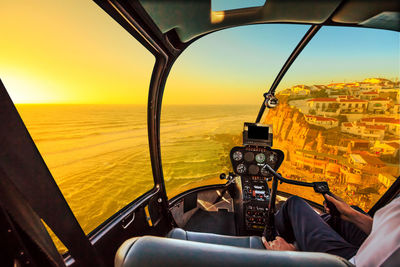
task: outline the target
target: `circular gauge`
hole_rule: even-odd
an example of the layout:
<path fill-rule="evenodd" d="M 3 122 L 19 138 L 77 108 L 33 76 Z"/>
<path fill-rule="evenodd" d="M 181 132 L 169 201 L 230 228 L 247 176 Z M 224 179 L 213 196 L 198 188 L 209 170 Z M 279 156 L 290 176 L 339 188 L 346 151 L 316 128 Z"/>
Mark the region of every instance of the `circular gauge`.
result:
<path fill-rule="evenodd" d="M 256 162 L 261 163 L 263 163 L 264 162 L 266 158 L 265 154 L 261 153 L 260 153 L 256 155 L 255 158 Z"/>
<path fill-rule="evenodd" d="M 244 156 L 245 161 L 250 162 L 254 160 L 254 153 L 252 152 L 246 152 Z"/>
<path fill-rule="evenodd" d="M 239 151 L 235 151 L 232 156 L 235 161 L 239 161 L 243 158 L 243 154 Z"/>
<path fill-rule="evenodd" d="M 268 155 L 267 158 L 267 162 L 270 163 L 275 163 L 277 159 L 277 157 L 275 153 L 272 153 Z"/>
<path fill-rule="evenodd" d="M 249 169 L 249 173 L 252 175 L 254 175 L 258 174 L 260 168 L 256 165 L 252 164 L 254 165 L 250 165 Z"/>
<path fill-rule="evenodd" d="M 246 172 L 246 167 L 245 165 L 241 163 L 242 164 L 240 164 L 236 167 L 237 173 L 242 174 Z"/>
<path fill-rule="evenodd" d="M 264 168 L 261 168 L 261 174 L 264 176 L 270 176 L 270 173 L 266 167 L 262 167 Z"/>

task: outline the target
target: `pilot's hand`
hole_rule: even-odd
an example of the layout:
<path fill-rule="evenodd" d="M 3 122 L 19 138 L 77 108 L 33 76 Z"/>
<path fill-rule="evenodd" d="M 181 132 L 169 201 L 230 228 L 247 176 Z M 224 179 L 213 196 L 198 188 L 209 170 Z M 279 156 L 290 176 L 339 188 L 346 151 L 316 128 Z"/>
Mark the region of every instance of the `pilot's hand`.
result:
<path fill-rule="evenodd" d="M 327 194 L 325 194 L 326 199 L 335 205 L 338 211 L 340 212 L 341 216 L 340 216 L 343 220 L 352 221 L 352 217 L 354 214 L 354 209 L 349 206 L 344 200 L 339 197 L 335 195 L 333 197 Z M 328 207 L 326 205 L 325 208 L 328 213 L 330 212 Z"/>
<path fill-rule="evenodd" d="M 275 240 L 268 242 L 266 240 L 264 236 L 262 237 L 262 241 L 266 249 L 270 250 L 285 251 L 296 251 L 296 249 L 294 245 L 286 242 L 286 240 L 279 236 L 277 236 Z"/>

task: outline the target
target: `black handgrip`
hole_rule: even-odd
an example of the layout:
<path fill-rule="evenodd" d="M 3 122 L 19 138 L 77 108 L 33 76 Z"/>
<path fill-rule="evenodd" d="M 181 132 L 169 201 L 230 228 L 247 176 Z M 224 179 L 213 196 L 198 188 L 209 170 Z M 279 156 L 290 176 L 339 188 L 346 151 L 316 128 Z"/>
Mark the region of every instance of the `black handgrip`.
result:
<path fill-rule="evenodd" d="M 328 213 L 330 213 L 332 217 L 340 217 L 340 213 L 341 214 L 337 209 L 335 205 L 325 197 L 325 194 L 327 194 L 332 197 L 334 197 L 332 193 L 329 191 L 324 194 L 323 195 L 325 199 L 327 207 L 328 207 L 330 212 Z"/>
<path fill-rule="evenodd" d="M 273 241 L 276 237 L 276 232 L 274 218 L 274 214 L 272 214 L 269 212 L 267 212 L 266 220 L 266 224 L 262 235 L 265 237 L 266 241 Z"/>
<path fill-rule="evenodd" d="M 327 207 L 329 208 L 329 212 L 331 216 L 330 223 L 333 229 L 338 230 L 340 221 L 340 213 L 337 209 L 335 205 L 325 197 L 325 193 L 331 196 L 332 197 L 334 197 L 332 193 L 330 191 L 327 182 L 314 182 L 313 184 L 314 190 L 315 192 L 320 193 L 322 194 L 326 202 Z"/>
<path fill-rule="evenodd" d="M 326 202 L 327 207 L 329 208 L 329 212 L 331 216 L 330 221 L 328 222 L 334 230 L 338 231 L 339 230 L 340 220 L 341 220 L 340 216 L 340 212 L 339 212 L 334 204 L 326 198 L 325 194 L 327 194 L 332 197 L 334 197 L 332 193 L 330 191 L 327 182 L 314 182 L 313 184 L 314 190 L 315 192 L 320 193 L 322 194 Z"/>

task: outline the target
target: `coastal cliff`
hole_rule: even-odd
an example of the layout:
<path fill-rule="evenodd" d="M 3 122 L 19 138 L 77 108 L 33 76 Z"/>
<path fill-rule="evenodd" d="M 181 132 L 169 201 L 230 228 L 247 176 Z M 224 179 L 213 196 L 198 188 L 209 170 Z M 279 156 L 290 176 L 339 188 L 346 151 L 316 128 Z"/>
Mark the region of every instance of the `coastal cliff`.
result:
<path fill-rule="evenodd" d="M 274 142 L 273 147 L 282 150 L 285 154 L 285 159 L 279 171 L 285 176 L 302 181 L 328 181 L 332 190 L 351 203 L 355 203 L 368 210 L 382 192 L 386 191 L 389 184 L 388 180 L 400 174 L 398 166 L 387 161 L 382 155 L 374 154 L 372 150 L 375 144 L 374 140 L 363 140 L 347 133 L 343 133 L 340 127 L 333 127 L 328 129 L 308 123 L 302 111 L 289 103 L 287 96 L 278 96 L 280 103 L 277 107 L 268 111 L 263 122 L 273 125 Z M 312 191 L 282 184 L 279 189 L 300 195 L 306 198 L 315 200 L 320 198 Z"/>

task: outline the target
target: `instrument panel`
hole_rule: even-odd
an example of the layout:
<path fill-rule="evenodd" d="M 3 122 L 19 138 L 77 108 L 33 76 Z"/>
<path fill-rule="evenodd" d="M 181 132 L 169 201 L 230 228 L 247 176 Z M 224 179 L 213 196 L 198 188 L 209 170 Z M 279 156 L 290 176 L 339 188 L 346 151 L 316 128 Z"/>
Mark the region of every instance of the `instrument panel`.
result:
<path fill-rule="evenodd" d="M 231 149 L 230 156 L 231 162 L 235 173 L 241 176 L 251 176 L 272 177 L 272 174 L 265 168 L 265 164 L 267 164 L 275 170 L 277 170 L 283 161 L 284 155 L 281 150 L 272 149 L 268 147 L 259 147 L 245 146 L 243 147 L 235 147 Z"/>
<path fill-rule="evenodd" d="M 284 158 L 284 154 L 281 150 L 273 149 L 267 146 L 239 146 L 231 148 L 230 158 L 234 172 L 240 176 L 240 183 L 238 184 L 238 188 L 241 192 L 242 199 L 241 216 L 241 225 L 240 228 L 247 234 L 249 230 L 253 233 L 253 231 L 259 232 L 264 229 L 266 222 L 265 218 L 268 211 L 268 206 L 270 199 L 270 191 L 267 182 L 272 175 L 265 166 L 267 164 L 275 170 L 279 168 Z"/>

